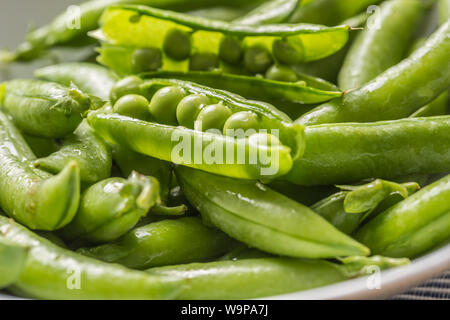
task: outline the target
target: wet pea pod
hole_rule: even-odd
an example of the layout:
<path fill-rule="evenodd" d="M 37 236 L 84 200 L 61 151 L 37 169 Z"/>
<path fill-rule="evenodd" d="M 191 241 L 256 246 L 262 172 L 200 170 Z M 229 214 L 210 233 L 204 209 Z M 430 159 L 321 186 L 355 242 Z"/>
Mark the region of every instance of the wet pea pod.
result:
<path fill-rule="evenodd" d="M 404 266 L 409 263 L 409 259 L 394 259 L 375 256 L 370 258 L 360 257 L 351 257 L 343 260 L 338 264 L 320 260 L 308 260 L 284 258 L 269 258 L 247 259 L 232 261 L 219 261 L 207 263 L 198 263 L 149 269 L 148 274 L 169 277 L 180 284 L 184 284 L 177 299 L 245 299 L 267 297 L 320 287 L 356 277 L 368 275 L 367 267 L 377 266 L 381 269 Z"/>
<path fill-rule="evenodd" d="M 302 185 L 322 185 L 352 183 L 360 181 L 364 179 L 376 177 L 387 179 L 414 174 L 423 174 L 444 173 L 450 171 L 450 145 L 450 116 L 438 116 L 437 117 L 417 118 L 377 122 L 364 124 L 356 123 L 320 125 L 306 127 L 305 136 L 306 150 L 303 157 L 295 161 L 292 169 L 285 178 L 294 183 Z"/>
<path fill-rule="evenodd" d="M 198 262 L 209 261 L 222 255 L 228 251 L 235 245 L 235 241 L 230 238 L 218 230 L 204 226 L 199 218 L 188 217 L 178 219 L 155 222 L 132 230 L 114 242 L 91 248 L 83 248 L 78 250 L 79 253 L 110 263 L 118 263 L 127 267 L 135 269 L 146 269 L 153 267 Z"/>
<path fill-rule="evenodd" d="M 18 245 L 9 241 L 5 239 L 0 235 L 0 289 L 7 287 L 16 282 L 22 273 L 24 268 L 28 253 L 26 247 Z"/>
<path fill-rule="evenodd" d="M 18 130 L 14 126 L 6 115 L 0 112 L 0 206 L 9 216 L 32 229 L 47 230 L 53 230 L 61 228 L 72 220 L 78 207 L 80 189 L 79 166 L 73 162 L 68 163 L 59 175 L 53 176 L 43 171 L 33 168 L 30 163 L 35 157 Z"/>
<path fill-rule="evenodd" d="M 13 245 L 25 247 L 28 253 L 22 272 L 13 285 L 7 288 L 13 293 L 26 297 L 45 299 L 166 299 L 173 298 L 177 295 L 179 283 L 175 284 L 169 279 L 159 276 L 153 276 L 143 272 L 135 271 L 119 266 L 105 263 L 83 256 L 62 248 L 39 236 L 17 223 L 0 215 L 0 239 L 4 239 Z M 70 281 L 68 270 L 72 273 L 79 272 L 79 282 Z M 11 274 L 17 270 L 12 269 L 7 271 Z M 73 290 L 79 286 L 79 289 Z"/>
<path fill-rule="evenodd" d="M 432 184 L 427 186 L 420 191 L 393 207 L 386 210 L 370 221 L 357 232 L 355 237 L 367 245 L 377 254 L 383 254 L 394 257 L 415 257 L 447 241 L 450 237 L 450 203 L 448 200 L 450 197 L 450 176 L 446 176 Z"/>
<path fill-rule="evenodd" d="M 142 217 L 146 216 L 150 209 L 155 205 L 160 203 L 160 197 L 159 182 L 154 178 L 141 175 L 135 172 L 133 172 L 128 179 L 118 178 L 108 178 L 93 185 L 84 191 L 81 197 L 80 207 L 75 217 L 71 223 L 61 230 L 61 236 L 66 240 L 73 242 L 75 246 L 85 243 L 102 243 L 111 241 L 118 238 L 133 228 Z"/>
<path fill-rule="evenodd" d="M 339 87 L 343 90 L 347 90 L 354 89 L 368 82 L 390 67 L 396 64 L 402 60 L 406 53 L 412 38 L 425 12 L 425 6 L 421 0 L 390 0 L 381 4 L 378 19 L 379 26 L 373 27 L 367 27 L 356 39 L 345 59 L 339 75 Z M 385 58 L 379 59 L 380 55 Z"/>
<path fill-rule="evenodd" d="M 341 231 L 347 234 L 352 234 L 363 222 L 377 214 L 381 208 L 390 207 L 417 191 L 421 187 L 416 183 L 408 183 L 400 184 L 393 182 L 378 179 L 364 185 L 346 186 L 340 186 L 341 191 L 326 198 L 311 206 L 312 210 L 319 214 Z"/>
<path fill-rule="evenodd" d="M 428 39 L 424 46 L 415 51 L 406 59 L 387 70 L 365 85 L 356 90 L 350 92 L 342 97 L 321 105 L 301 117 L 297 121 L 302 124 L 308 125 L 344 122 L 366 122 L 397 119 L 407 117 L 426 104 L 432 101 L 450 87 L 450 61 L 447 56 L 450 49 L 450 21 L 447 21 Z"/>
<path fill-rule="evenodd" d="M 252 26 L 202 18 L 141 6 L 112 6 L 102 16 L 102 29 L 92 34 L 102 41 L 99 60 L 103 64 L 122 74 L 138 73 L 140 68 L 133 64 L 133 57 L 138 49 L 149 48 L 162 51 L 162 59 L 148 59 L 145 63 L 146 67 L 161 60 L 161 69 L 171 71 L 189 71 L 191 66 L 195 66 L 194 70 L 208 70 L 217 68 L 226 72 L 241 73 L 244 68 L 249 73 L 263 73 L 272 65 L 275 60 L 286 61 L 285 55 L 295 56 L 295 63 L 318 60 L 336 52 L 344 46 L 347 41 L 350 28 L 346 26 L 332 27 L 325 27 L 317 25 L 264 25 Z M 278 43 L 282 43 L 285 50 L 278 50 Z M 193 63 L 193 60 L 198 61 L 203 63 Z"/>
<path fill-rule="evenodd" d="M 324 219 L 305 206 L 289 199 L 258 182 L 246 180 L 237 180 L 226 177 L 222 177 L 185 167 L 177 167 L 176 173 L 185 194 L 190 203 L 199 210 L 204 221 L 208 224 L 214 225 L 232 237 L 252 247 L 274 254 L 294 257 L 317 258 L 329 258 L 354 255 L 366 255 L 370 252 L 363 246 L 336 229 Z"/>
<path fill-rule="evenodd" d="M 80 175 L 81 181 L 89 185 L 104 179 L 108 178 L 111 174 L 112 161 L 110 148 L 101 138 L 97 136 L 84 120 L 75 131 L 64 139 L 63 143 L 60 149 L 51 154 L 46 157 L 33 161 L 33 165 L 36 167 L 54 174 L 61 172 L 66 167 L 68 163 L 74 161 L 78 164 L 80 171 Z"/>
<path fill-rule="evenodd" d="M 82 114 L 88 110 L 91 106 L 91 99 L 85 94 L 75 87 L 70 88 L 62 86 L 56 83 L 38 80 L 25 80 L 13 80 L 0 84 L 0 108 L 10 115 L 19 129 L 28 134 L 40 137 L 51 138 L 61 138 L 73 132 L 82 120 Z"/>
<path fill-rule="evenodd" d="M 119 79 L 115 73 L 99 65 L 88 63 L 63 63 L 45 67 L 38 69 L 33 73 L 35 77 L 42 80 L 55 82 L 70 88 L 72 83 L 82 91 L 100 98 L 105 101 L 108 101 L 111 89 Z"/>

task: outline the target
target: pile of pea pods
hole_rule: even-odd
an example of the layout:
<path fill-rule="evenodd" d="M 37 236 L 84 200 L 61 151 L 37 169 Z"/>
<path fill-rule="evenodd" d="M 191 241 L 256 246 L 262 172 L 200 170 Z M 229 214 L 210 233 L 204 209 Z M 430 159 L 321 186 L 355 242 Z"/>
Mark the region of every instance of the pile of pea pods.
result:
<path fill-rule="evenodd" d="M 450 241 L 450 0 L 226 0 L 91 0 L 80 4 L 81 29 L 67 26 L 68 12 L 62 13 L 49 24 L 30 32 L 18 50 L 0 53 L 2 67 L 37 60 L 48 62 L 30 79 L 11 79 L 0 83 L 0 290 L 22 297 L 44 299 L 238 299 L 263 298 L 315 288 L 366 275 L 369 266 L 385 269 L 402 266 Z M 92 47 L 96 48 L 86 60 L 56 64 L 52 58 L 55 47 Z"/>

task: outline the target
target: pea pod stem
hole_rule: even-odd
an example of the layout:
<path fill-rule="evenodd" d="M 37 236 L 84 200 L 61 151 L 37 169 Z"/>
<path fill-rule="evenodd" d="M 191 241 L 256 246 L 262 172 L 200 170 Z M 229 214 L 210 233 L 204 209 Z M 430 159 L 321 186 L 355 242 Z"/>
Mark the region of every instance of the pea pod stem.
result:
<path fill-rule="evenodd" d="M 190 203 L 200 211 L 204 220 L 220 229 L 229 235 L 251 246 L 273 254 L 295 257 L 316 258 L 326 258 L 353 255 L 364 255 L 369 253 L 366 248 L 340 232 L 322 218 L 306 207 L 281 195 L 256 181 L 235 180 L 184 167 L 178 167 L 176 171 L 183 190 Z M 319 234 L 317 230 L 321 230 Z"/>

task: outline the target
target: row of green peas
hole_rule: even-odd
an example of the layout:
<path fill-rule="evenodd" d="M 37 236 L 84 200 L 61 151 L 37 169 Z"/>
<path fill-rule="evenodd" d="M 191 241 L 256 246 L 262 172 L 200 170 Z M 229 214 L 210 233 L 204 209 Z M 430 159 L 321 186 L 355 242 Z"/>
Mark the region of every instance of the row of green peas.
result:
<path fill-rule="evenodd" d="M 254 134 L 260 128 L 258 115 L 250 111 L 244 111 L 234 112 L 221 101 L 217 101 L 203 94 L 190 94 L 184 89 L 178 86 L 166 86 L 155 92 L 149 101 L 140 91 L 139 87 L 143 80 L 135 76 L 129 76 L 118 82 L 113 89 L 111 99 L 114 103 L 113 107 L 113 111 L 119 114 L 143 120 L 149 120 L 168 125 L 177 126 L 181 126 L 198 131 L 207 131 L 212 129 L 219 130 L 225 135 L 239 137 L 240 132 L 244 134 L 244 137 Z M 279 144 L 278 138 L 271 135 L 265 135 L 263 143 L 273 145 Z"/>
<path fill-rule="evenodd" d="M 135 50 L 132 55 L 132 65 L 136 73 L 160 70 L 163 65 L 163 58 L 162 51 L 163 50 L 166 56 L 176 61 L 181 61 L 189 59 L 189 70 L 194 71 L 210 71 L 219 68 L 220 60 L 225 63 L 234 67 L 238 67 L 242 65 L 246 72 L 259 75 L 264 75 L 267 79 L 280 81 L 295 82 L 298 80 L 296 73 L 289 65 L 294 65 L 299 63 L 302 59 L 301 50 L 295 47 L 295 43 L 291 43 L 288 39 L 277 39 L 273 41 L 272 48 L 272 52 L 262 43 L 255 43 L 244 48 L 242 40 L 235 36 L 224 36 L 221 41 L 218 55 L 208 52 L 199 52 L 191 54 L 191 33 L 173 27 L 165 36 L 162 50 L 156 47 L 139 48 Z"/>

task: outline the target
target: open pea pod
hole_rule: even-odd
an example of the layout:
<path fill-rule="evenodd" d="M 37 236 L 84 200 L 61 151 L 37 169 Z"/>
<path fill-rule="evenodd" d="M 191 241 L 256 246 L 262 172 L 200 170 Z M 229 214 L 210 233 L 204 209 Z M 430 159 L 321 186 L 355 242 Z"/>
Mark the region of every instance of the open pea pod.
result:
<path fill-rule="evenodd" d="M 27 257 L 27 251 L 26 247 L 18 245 L 9 241 L 5 239 L 0 235 L 0 289 L 8 286 L 14 283 L 19 278 L 22 273 Z"/>
<path fill-rule="evenodd" d="M 231 73 L 241 73 L 244 69 L 251 74 L 263 73 L 272 65 L 274 60 L 286 64 L 293 65 L 297 63 L 318 60 L 328 56 L 340 50 L 348 40 L 350 27 L 346 26 L 331 27 L 303 24 L 281 25 L 266 25 L 254 26 L 237 24 L 203 18 L 142 6 L 113 6 L 104 12 L 101 21 L 101 29 L 91 34 L 103 41 L 99 61 L 120 73 L 125 74 L 161 69 L 174 71 L 207 70 L 218 68 Z"/>

